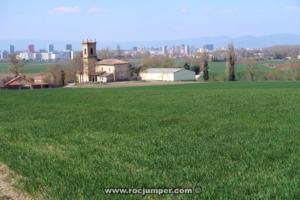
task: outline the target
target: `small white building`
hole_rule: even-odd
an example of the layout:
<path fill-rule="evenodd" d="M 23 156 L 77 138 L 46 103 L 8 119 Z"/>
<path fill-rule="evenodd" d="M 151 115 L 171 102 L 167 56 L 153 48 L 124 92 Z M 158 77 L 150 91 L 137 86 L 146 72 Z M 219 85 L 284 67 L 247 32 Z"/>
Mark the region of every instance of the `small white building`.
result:
<path fill-rule="evenodd" d="M 142 80 L 147 81 L 195 81 L 195 72 L 181 68 L 149 68 L 142 72 L 141 73 L 140 75 Z"/>
<path fill-rule="evenodd" d="M 41 60 L 46 61 L 50 60 L 51 55 L 52 54 L 47 52 L 45 53 L 41 53 Z"/>
<path fill-rule="evenodd" d="M 70 60 L 72 56 L 71 52 L 69 51 L 61 51 L 63 52 L 59 52 L 51 53 L 50 55 L 50 59 L 53 60 Z"/>
<path fill-rule="evenodd" d="M 36 58 L 36 54 L 34 53 L 26 52 L 22 52 L 19 54 L 19 58 L 23 60 L 34 60 Z"/>
<path fill-rule="evenodd" d="M 297 59 L 300 60 L 300 55 L 298 55 Z"/>

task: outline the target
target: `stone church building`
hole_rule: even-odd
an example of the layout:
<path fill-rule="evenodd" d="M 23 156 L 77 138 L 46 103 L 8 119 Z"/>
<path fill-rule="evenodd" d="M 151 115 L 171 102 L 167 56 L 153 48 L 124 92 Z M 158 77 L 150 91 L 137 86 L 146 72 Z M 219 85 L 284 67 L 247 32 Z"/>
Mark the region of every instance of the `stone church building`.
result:
<path fill-rule="evenodd" d="M 96 41 L 84 40 L 82 46 L 83 70 L 76 74 L 77 79 L 78 83 L 83 83 L 93 82 L 95 83 L 99 82 L 107 83 L 105 82 L 125 81 L 130 79 L 130 66 L 128 62 L 116 59 L 109 59 L 101 60 L 97 58 Z"/>

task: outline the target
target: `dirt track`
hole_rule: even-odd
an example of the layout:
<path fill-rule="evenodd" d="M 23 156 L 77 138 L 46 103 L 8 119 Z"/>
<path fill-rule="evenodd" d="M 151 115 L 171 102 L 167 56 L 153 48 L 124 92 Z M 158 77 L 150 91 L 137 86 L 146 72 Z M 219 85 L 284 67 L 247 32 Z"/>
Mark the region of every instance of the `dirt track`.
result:
<path fill-rule="evenodd" d="M 192 84 L 198 84 L 203 83 L 205 82 L 187 81 L 169 82 L 155 81 L 151 82 L 137 81 L 128 81 L 124 82 L 117 82 L 102 84 L 85 84 L 73 86 L 67 86 L 67 88 L 116 88 L 131 87 L 148 86 L 152 86 L 169 85 L 173 85 Z"/>
<path fill-rule="evenodd" d="M 12 173 L 10 171 L 8 167 L 0 163 L 0 200 L 32 200 L 32 198 L 28 195 L 23 192 L 19 191 L 21 190 L 16 189 L 15 185 L 18 179 L 18 177 Z"/>

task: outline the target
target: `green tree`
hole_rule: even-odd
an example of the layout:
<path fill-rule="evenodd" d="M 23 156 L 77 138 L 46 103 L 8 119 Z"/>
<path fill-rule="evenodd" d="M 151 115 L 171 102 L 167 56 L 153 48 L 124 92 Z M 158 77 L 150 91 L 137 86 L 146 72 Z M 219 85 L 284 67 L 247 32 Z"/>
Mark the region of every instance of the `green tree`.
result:
<path fill-rule="evenodd" d="M 190 69 L 195 72 L 196 75 L 199 75 L 200 71 L 200 66 L 199 65 L 195 65 Z"/>
<path fill-rule="evenodd" d="M 227 80 L 230 81 L 234 81 L 236 80 L 235 71 L 236 59 L 236 55 L 234 45 L 235 44 L 231 43 L 228 46 L 227 55 L 226 72 L 225 71 L 227 78 Z"/>
<path fill-rule="evenodd" d="M 184 64 L 184 68 L 188 70 L 190 70 L 190 66 L 187 62 Z"/>
<path fill-rule="evenodd" d="M 65 75 L 66 75 L 64 70 L 61 70 L 61 85 L 64 86 L 65 84 L 65 79 L 66 79 Z"/>
<path fill-rule="evenodd" d="M 203 79 L 206 81 L 210 80 L 209 79 L 209 73 L 208 68 L 209 70 L 208 64 L 209 66 L 208 59 L 208 54 L 205 52 L 203 55 L 202 67 L 203 73 Z"/>

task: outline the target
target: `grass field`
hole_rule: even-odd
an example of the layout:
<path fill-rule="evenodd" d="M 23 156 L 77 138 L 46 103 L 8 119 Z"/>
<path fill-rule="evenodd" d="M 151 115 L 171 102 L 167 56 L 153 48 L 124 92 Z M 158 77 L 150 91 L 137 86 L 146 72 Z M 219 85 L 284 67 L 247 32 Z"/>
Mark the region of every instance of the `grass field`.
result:
<path fill-rule="evenodd" d="M 23 176 L 20 187 L 33 195 L 42 194 L 49 199 L 147 199 L 196 199 L 299 199 L 300 195 L 300 84 L 295 82 L 271 82 L 267 83 L 219 83 L 111 89 L 58 89 L 23 91 L 0 91 L 0 161 L 6 164 L 13 170 Z M 199 183 L 203 188 L 202 194 L 170 196 L 127 196 L 105 195 L 102 189 L 107 187 L 136 188 L 142 187 L 151 188 L 180 188 L 193 187 Z"/>
<path fill-rule="evenodd" d="M 225 62 L 211 62 L 209 67 L 210 73 L 212 73 L 221 74 L 225 72 L 225 68 L 226 64 Z M 264 72 L 269 71 L 270 71 L 270 68 L 267 67 L 266 62 L 258 62 L 256 65 L 257 68 Z M 239 73 L 245 71 L 246 67 L 246 65 L 244 64 L 237 64 L 236 67 L 236 72 Z"/>
<path fill-rule="evenodd" d="M 35 64 L 31 63 L 29 64 L 25 64 L 23 69 L 23 73 L 28 73 L 32 74 L 39 73 L 47 71 L 49 67 L 54 66 L 56 64 L 48 63 L 43 64 L 45 63 Z M 9 65 L 5 63 L 0 63 L 0 74 L 5 74 L 10 73 L 9 70 Z M 63 63 L 62 66 L 67 67 L 68 67 L 68 64 Z"/>

